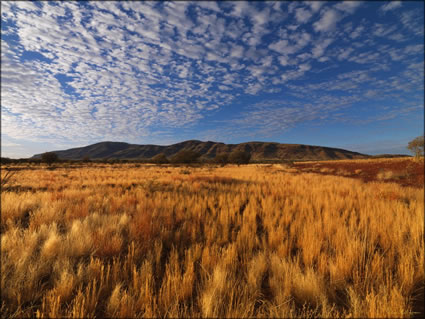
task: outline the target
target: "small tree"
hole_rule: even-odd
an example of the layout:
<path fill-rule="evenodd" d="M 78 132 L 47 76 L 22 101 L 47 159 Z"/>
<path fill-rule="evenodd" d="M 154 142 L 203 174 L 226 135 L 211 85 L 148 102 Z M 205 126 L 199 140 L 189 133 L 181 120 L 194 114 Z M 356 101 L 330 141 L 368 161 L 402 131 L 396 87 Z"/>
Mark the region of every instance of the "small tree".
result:
<path fill-rule="evenodd" d="M 242 151 L 233 151 L 229 156 L 229 162 L 231 163 L 238 164 L 238 166 L 241 164 L 248 164 L 250 160 L 251 155 L 249 153 Z"/>
<path fill-rule="evenodd" d="M 227 164 L 229 160 L 229 154 L 227 153 L 220 153 L 216 155 L 214 159 L 214 162 L 218 164 L 222 164 L 220 165 L 223 166 Z"/>
<path fill-rule="evenodd" d="M 414 154 L 416 158 L 419 158 L 420 156 L 424 156 L 424 147 L 425 143 L 424 139 L 424 135 L 417 137 L 408 143 L 408 144 L 407 148 Z"/>
<path fill-rule="evenodd" d="M 150 159 L 150 162 L 158 164 L 165 164 L 170 162 L 164 153 L 160 153 L 154 156 Z"/>
<path fill-rule="evenodd" d="M 50 166 L 53 163 L 58 161 L 58 159 L 59 159 L 57 154 L 52 152 L 46 152 L 41 155 L 41 160 L 46 163 Z"/>
<path fill-rule="evenodd" d="M 84 156 L 82 159 L 82 161 L 86 163 L 91 162 L 91 160 L 89 156 Z"/>
<path fill-rule="evenodd" d="M 187 164 L 196 162 L 200 156 L 200 154 L 196 152 L 189 150 L 182 150 L 177 153 L 171 158 L 171 162 L 176 163 L 183 163 Z"/>
<path fill-rule="evenodd" d="M 9 164 L 13 162 L 14 161 L 9 158 L 4 157 L 0 157 L 0 163 L 3 164 Z"/>

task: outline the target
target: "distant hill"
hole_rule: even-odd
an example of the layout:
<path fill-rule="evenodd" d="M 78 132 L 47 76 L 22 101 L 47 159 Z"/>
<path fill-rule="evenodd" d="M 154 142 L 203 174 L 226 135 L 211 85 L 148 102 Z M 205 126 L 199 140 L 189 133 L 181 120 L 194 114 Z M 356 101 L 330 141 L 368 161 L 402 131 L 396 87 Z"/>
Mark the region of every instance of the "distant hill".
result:
<path fill-rule="evenodd" d="M 209 141 L 205 142 L 196 140 L 189 140 L 183 142 L 166 146 L 154 145 L 141 145 L 118 142 L 102 142 L 87 146 L 65 150 L 53 151 L 60 159 L 71 160 L 78 160 L 88 156 L 91 159 L 148 159 L 160 153 L 164 153 L 168 157 L 173 155 L 182 150 L 191 150 L 200 153 L 202 157 L 209 158 L 213 158 L 220 153 L 229 153 L 235 150 L 241 150 L 251 154 L 251 160 L 256 161 L 279 160 L 320 160 L 343 159 L 355 159 L 368 158 L 371 156 L 342 149 L 298 144 L 283 144 L 272 142 L 249 142 L 237 144 L 227 144 Z M 41 157 L 41 154 L 36 154 L 32 158 L 36 159 Z"/>

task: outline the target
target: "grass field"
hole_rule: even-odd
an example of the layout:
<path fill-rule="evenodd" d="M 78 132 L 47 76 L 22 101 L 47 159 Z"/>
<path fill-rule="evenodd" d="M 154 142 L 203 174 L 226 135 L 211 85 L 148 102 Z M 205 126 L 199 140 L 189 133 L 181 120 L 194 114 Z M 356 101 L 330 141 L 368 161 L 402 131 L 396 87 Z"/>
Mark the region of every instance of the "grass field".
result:
<path fill-rule="evenodd" d="M 76 168 L 64 167 L 49 169 L 36 166 L 19 170 L 1 192 L 1 314 L 7 318 L 26 317 L 323 317 L 410 317 L 423 315 L 424 269 L 424 183 L 403 183 L 409 179 L 423 178 L 423 161 L 418 163 L 408 159 L 412 169 L 398 162 L 407 159 L 393 159 L 394 166 L 389 169 L 379 160 L 351 162 L 362 166 L 336 167 L 332 162 L 300 163 L 292 167 L 280 165 L 251 165 L 216 167 L 180 167 L 126 164 L 119 165 L 91 164 Z M 376 165 L 382 168 L 371 175 L 367 168 Z M 393 167 L 402 167 L 403 174 Z"/>

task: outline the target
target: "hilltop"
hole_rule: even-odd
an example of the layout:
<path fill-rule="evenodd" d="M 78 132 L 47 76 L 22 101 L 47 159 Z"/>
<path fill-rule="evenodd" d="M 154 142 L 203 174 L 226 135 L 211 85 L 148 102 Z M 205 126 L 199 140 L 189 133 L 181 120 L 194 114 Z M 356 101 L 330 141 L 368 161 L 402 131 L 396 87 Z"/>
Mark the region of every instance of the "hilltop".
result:
<path fill-rule="evenodd" d="M 320 160 L 343 159 L 355 159 L 368 158 L 368 155 L 337 148 L 297 144 L 284 144 L 273 142 L 248 142 L 237 144 L 228 144 L 209 141 L 205 142 L 197 140 L 190 140 L 166 146 L 156 145 L 145 145 L 131 144 L 120 142 L 101 142 L 83 147 L 54 151 L 60 159 L 69 160 L 78 160 L 87 157 L 91 159 L 148 159 L 160 153 L 164 153 L 168 157 L 173 155 L 182 150 L 190 150 L 200 153 L 203 158 L 213 158 L 220 153 L 229 153 L 236 150 L 241 150 L 250 153 L 252 161 L 273 160 Z M 32 158 L 40 158 L 42 154 L 36 154 Z"/>

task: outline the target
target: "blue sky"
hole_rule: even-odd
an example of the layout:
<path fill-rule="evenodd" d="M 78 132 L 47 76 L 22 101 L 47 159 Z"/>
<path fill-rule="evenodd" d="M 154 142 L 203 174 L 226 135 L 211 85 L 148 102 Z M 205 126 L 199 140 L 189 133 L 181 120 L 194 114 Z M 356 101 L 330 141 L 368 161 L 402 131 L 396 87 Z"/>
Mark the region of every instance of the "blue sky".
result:
<path fill-rule="evenodd" d="M 336 2 L 332 1 L 294 2 L 119 2 L 107 1 L 85 2 L 25 2 L 1 1 L 1 155 L 14 158 L 27 157 L 40 152 L 83 146 L 102 141 L 121 141 L 140 144 L 170 144 L 189 139 L 209 140 L 231 143 L 251 141 L 270 141 L 339 147 L 370 154 L 385 153 L 407 153 L 406 146 L 409 141 L 424 132 L 424 2 Z"/>

